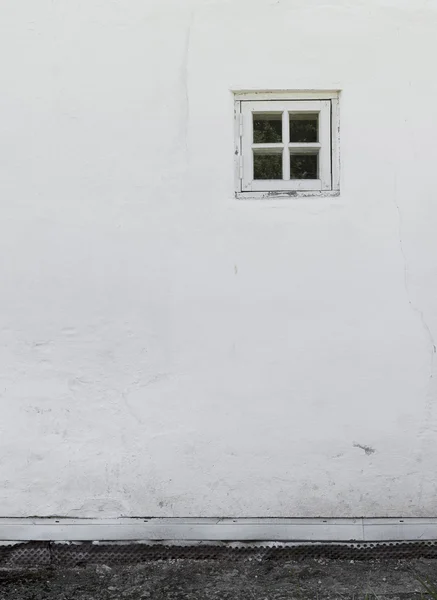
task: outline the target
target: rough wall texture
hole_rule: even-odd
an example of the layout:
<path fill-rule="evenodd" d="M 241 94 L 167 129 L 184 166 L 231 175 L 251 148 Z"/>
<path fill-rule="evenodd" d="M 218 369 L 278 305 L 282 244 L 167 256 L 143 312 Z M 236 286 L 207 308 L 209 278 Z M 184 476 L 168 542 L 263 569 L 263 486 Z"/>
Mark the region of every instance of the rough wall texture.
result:
<path fill-rule="evenodd" d="M 396 0 L 72 0 L 3 0 L 0 5 L 0 282 L 1 417 L 0 422 L 0 503 L 2 516 L 50 515 L 83 516 L 430 516 L 436 512 L 437 357 L 437 203 L 435 198 L 437 114 L 436 54 L 437 0 Z M 233 199 L 233 89 L 341 89 L 342 192 L 339 198 L 239 201 Z"/>

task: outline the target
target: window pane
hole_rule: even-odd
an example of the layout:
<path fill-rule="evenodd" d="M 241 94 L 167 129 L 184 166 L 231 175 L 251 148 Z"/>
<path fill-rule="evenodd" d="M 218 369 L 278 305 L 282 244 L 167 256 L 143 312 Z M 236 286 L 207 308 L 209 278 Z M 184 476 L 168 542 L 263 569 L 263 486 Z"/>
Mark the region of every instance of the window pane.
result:
<path fill-rule="evenodd" d="M 290 114 L 290 142 L 295 143 L 303 143 L 318 142 L 318 113 L 303 113 L 301 114 Z"/>
<path fill-rule="evenodd" d="M 282 179 L 282 153 L 272 154 L 266 154 L 254 153 L 254 179 L 259 180 L 278 179 Z"/>
<path fill-rule="evenodd" d="M 303 154 L 290 154 L 290 173 L 291 179 L 318 179 L 318 154 L 312 154 L 307 153 Z"/>
<path fill-rule="evenodd" d="M 282 113 L 253 113 L 253 143 L 282 143 Z"/>

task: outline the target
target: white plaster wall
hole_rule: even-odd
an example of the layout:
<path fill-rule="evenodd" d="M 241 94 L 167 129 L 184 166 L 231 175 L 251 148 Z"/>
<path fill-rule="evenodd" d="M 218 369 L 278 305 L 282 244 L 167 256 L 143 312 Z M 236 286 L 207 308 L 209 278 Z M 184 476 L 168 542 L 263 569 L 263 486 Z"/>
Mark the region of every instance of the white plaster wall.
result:
<path fill-rule="evenodd" d="M 79 516 L 430 516 L 436 514 L 437 381 L 434 342 L 437 337 L 437 199 L 436 192 L 437 82 L 435 75 L 437 0 L 242 0 L 0 0 L 0 395 L 0 512 L 2 516 L 50 515 Z M 341 89 L 342 192 L 340 197 L 274 201 L 236 201 L 233 197 L 233 89 Z"/>

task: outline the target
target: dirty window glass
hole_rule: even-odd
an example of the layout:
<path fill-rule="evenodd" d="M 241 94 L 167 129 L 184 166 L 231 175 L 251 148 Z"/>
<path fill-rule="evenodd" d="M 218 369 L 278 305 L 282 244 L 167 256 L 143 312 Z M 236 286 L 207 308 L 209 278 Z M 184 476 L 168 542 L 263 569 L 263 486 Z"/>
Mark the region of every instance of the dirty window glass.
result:
<path fill-rule="evenodd" d="M 305 153 L 301 154 L 292 153 L 290 156 L 290 175 L 291 179 L 318 179 L 318 155 Z"/>
<path fill-rule="evenodd" d="M 254 153 L 254 180 L 263 180 L 282 179 L 282 152 L 280 153 L 272 154 Z"/>
<path fill-rule="evenodd" d="M 290 116 L 290 142 L 295 143 L 313 143 L 319 141 L 318 128 L 318 114 L 305 113 L 297 114 L 292 113 Z"/>
<path fill-rule="evenodd" d="M 282 143 L 282 113 L 253 113 L 253 143 Z"/>

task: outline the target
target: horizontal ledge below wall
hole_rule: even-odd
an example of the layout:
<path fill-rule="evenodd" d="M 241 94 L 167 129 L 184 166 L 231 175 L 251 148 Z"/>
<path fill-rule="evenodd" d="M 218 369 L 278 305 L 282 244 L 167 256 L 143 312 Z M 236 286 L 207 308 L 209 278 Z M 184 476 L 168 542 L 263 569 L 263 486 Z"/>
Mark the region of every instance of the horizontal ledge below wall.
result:
<path fill-rule="evenodd" d="M 251 519 L 167 518 L 69 519 L 65 518 L 0 518 L 0 540 L 5 541 L 186 541 L 249 541 L 294 542 L 351 542 L 418 541 L 437 540 L 437 518 L 413 518 L 397 519 L 391 518 L 321 519 L 279 518 Z"/>
<path fill-rule="evenodd" d="M 319 198 L 335 198 L 340 197 L 340 190 L 295 190 L 287 192 L 283 191 L 273 192 L 269 191 L 249 192 L 235 192 L 235 196 L 237 200 L 260 200 L 271 201 L 280 200 L 282 201 L 299 199 L 304 198 L 310 199 Z"/>

